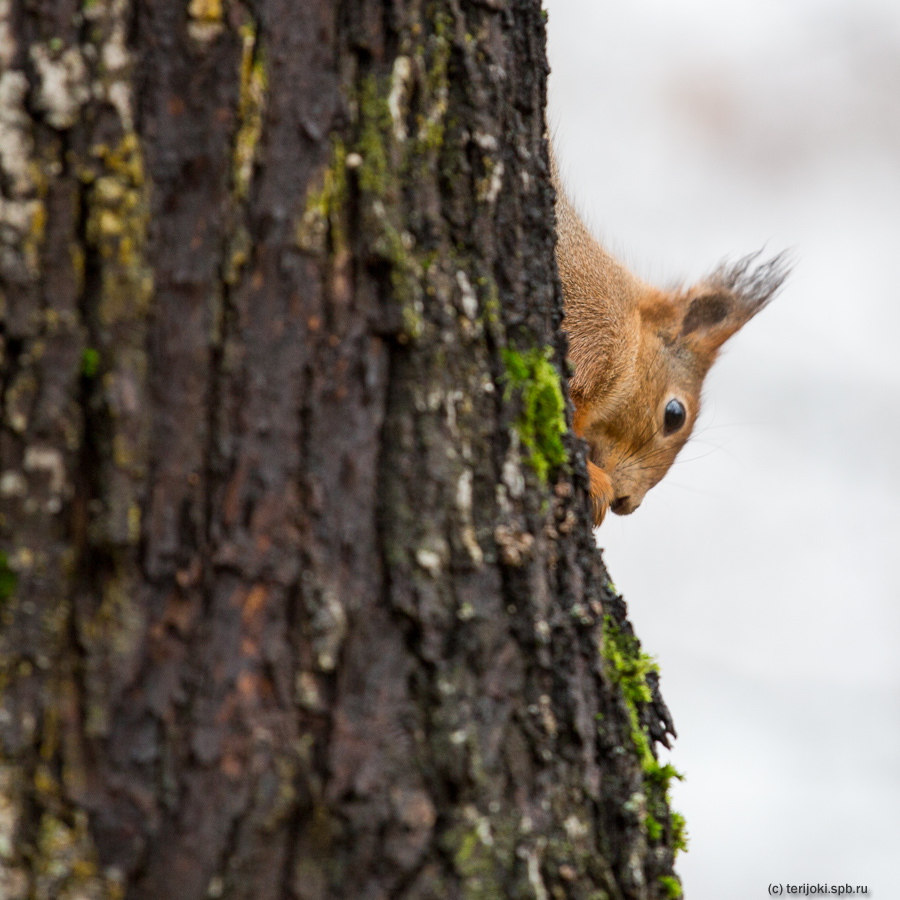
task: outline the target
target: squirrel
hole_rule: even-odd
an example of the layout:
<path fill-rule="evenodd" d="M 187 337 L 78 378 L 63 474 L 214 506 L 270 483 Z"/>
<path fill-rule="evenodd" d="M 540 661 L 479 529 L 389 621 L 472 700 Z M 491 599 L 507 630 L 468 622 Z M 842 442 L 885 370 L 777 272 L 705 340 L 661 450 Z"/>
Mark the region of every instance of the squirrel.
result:
<path fill-rule="evenodd" d="M 572 372 L 569 384 L 574 410 L 573 431 L 587 442 L 589 451 L 587 464 L 595 525 L 600 525 L 608 510 L 627 516 L 639 506 L 648 490 L 661 480 L 690 436 L 697 418 L 703 381 L 724 343 L 772 300 L 789 272 L 785 252 L 759 264 L 760 252 L 719 267 L 709 277 L 686 289 L 663 290 L 645 283 L 612 257 L 590 233 L 563 191 L 555 159 L 551 153 L 551 179 L 556 192 L 557 245 L 556 254 L 564 301 L 563 328 L 568 336 L 568 358 Z"/>

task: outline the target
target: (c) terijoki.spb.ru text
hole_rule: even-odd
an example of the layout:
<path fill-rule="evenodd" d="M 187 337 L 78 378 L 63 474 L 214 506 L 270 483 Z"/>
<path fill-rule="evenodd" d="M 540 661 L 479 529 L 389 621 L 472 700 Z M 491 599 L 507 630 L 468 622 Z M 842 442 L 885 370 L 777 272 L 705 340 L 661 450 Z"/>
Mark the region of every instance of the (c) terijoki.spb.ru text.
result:
<path fill-rule="evenodd" d="M 828 895 L 842 896 L 863 895 L 868 894 L 868 887 L 864 885 L 852 885 L 848 884 L 836 885 L 817 883 L 789 884 L 769 883 L 768 892 L 770 896 L 795 895 L 805 896 Z"/>

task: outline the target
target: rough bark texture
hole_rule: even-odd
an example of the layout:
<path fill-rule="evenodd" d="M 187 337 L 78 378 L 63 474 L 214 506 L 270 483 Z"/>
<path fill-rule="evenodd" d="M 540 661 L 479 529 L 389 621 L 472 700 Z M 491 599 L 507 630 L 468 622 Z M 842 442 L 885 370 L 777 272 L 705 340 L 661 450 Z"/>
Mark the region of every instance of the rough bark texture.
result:
<path fill-rule="evenodd" d="M 544 138 L 545 31 L 538 0 L 0 0 L 0 538 L 0 896 L 7 898 L 235 898 L 285 900 L 499 898 L 660 898 L 680 893 L 671 865 L 682 831 L 665 798 L 671 769 L 656 762 L 654 746 L 672 726 L 591 538 L 582 449 L 565 429 L 561 302 L 553 259 L 552 199 Z"/>

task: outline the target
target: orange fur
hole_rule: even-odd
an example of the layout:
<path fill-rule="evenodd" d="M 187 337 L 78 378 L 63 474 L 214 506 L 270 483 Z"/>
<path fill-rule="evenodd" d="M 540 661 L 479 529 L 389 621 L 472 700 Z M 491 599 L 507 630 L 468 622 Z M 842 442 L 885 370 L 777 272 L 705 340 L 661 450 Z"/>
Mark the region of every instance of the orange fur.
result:
<path fill-rule="evenodd" d="M 612 257 L 592 237 L 563 192 L 555 165 L 551 160 L 557 199 L 557 260 L 565 301 L 564 327 L 569 340 L 569 360 L 574 370 L 569 386 L 575 408 L 574 429 L 589 445 L 588 469 L 596 525 L 602 521 L 608 509 L 626 515 L 638 507 L 647 491 L 662 478 L 689 437 L 698 415 L 702 384 L 723 343 L 770 301 L 788 274 L 783 254 L 757 266 L 758 253 L 719 268 L 709 278 L 685 290 L 661 290 L 643 282 Z M 684 424 L 673 430 L 666 428 L 666 407 L 673 399 L 683 406 Z"/>

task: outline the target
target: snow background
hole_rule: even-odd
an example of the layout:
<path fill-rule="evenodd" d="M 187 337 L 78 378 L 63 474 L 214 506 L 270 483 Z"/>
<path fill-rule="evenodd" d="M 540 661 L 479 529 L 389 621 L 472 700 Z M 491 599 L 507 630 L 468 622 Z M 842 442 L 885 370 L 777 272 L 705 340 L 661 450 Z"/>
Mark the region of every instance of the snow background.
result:
<path fill-rule="evenodd" d="M 546 0 L 551 68 L 549 118 L 567 190 L 604 244 L 642 276 L 662 284 L 696 280 L 721 261 L 758 249 L 793 249 L 796 267 L 780 297 L 731 341 L 707 381 L 704 413 L 680 460 L 632 517 L 609 517 L 597 537 L 644 645 L 661 663 L 663 690 L 680 734 L 670 759 L 688 778 L 673 789 L 675 807 L 687 817 L 691 849 L 677 861 L 689 900 L 757 900 L 772 882 L 868 885 L 868 897 L 899 897 L 900 723 L 900 451 L 900 4 L 893 0 L 630 0 Z"/>

